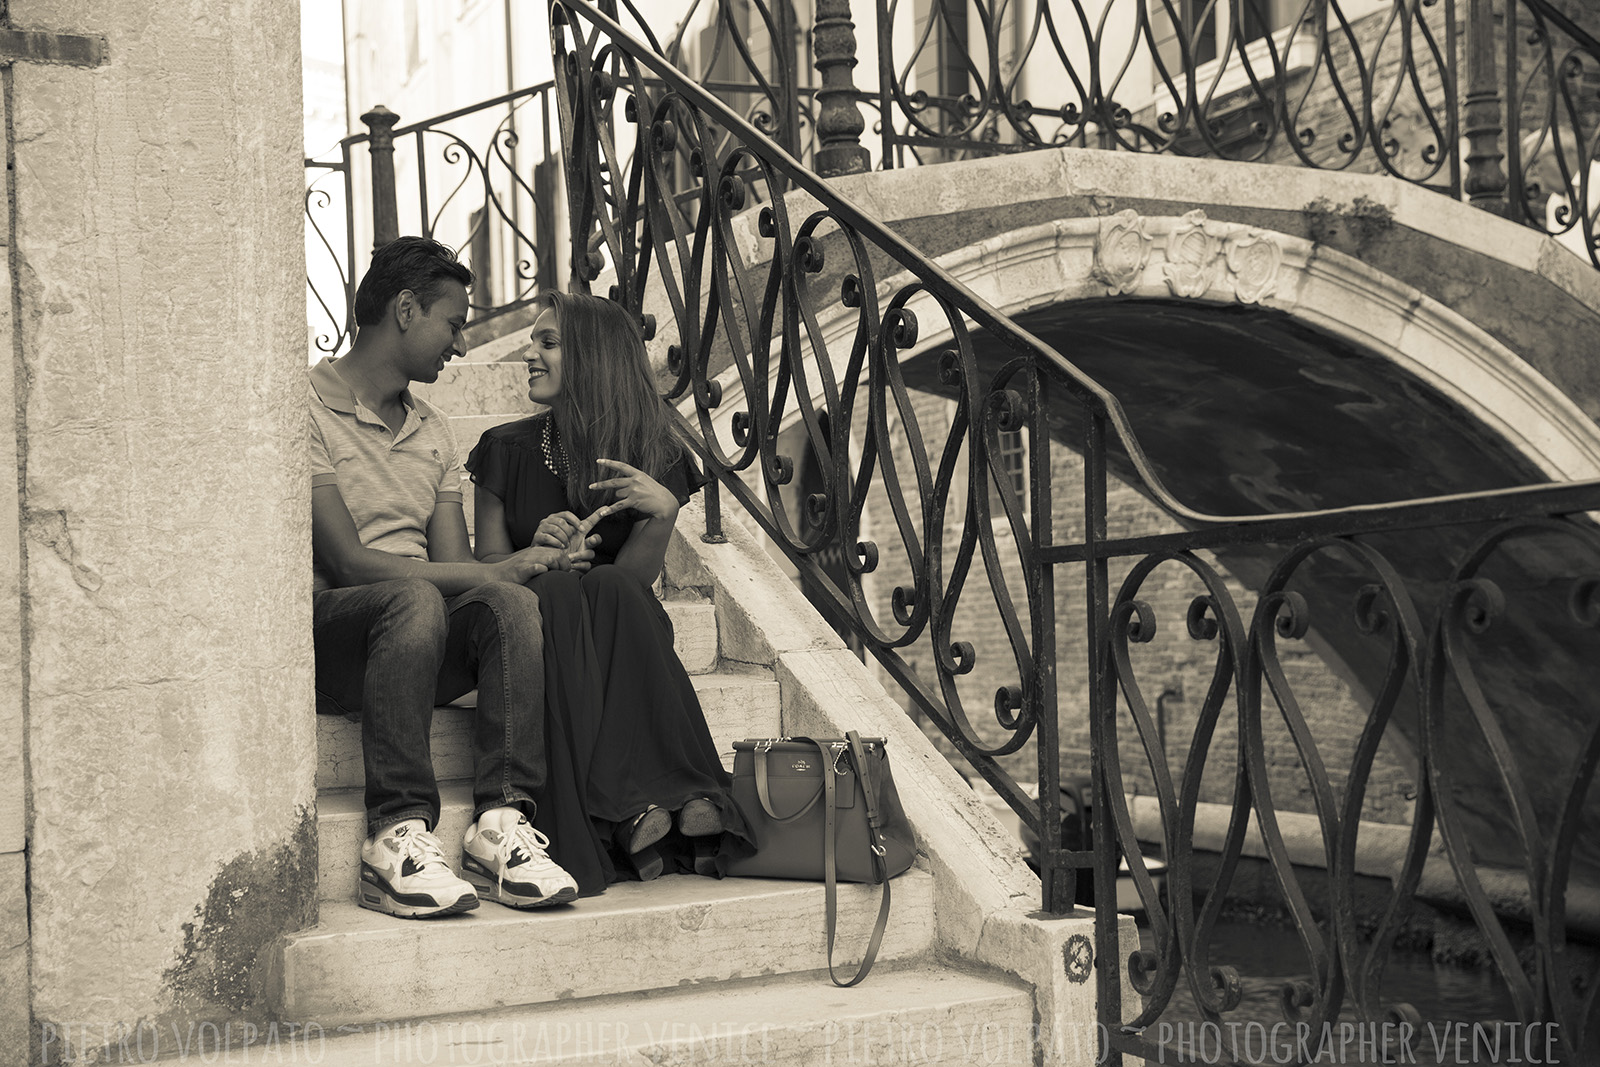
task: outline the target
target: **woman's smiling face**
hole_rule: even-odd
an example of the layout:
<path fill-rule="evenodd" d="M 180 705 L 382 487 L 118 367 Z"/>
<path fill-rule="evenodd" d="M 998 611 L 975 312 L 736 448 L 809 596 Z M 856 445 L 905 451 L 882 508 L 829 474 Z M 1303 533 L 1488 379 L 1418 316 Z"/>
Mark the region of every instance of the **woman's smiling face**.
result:
<path fill-rule="evenodd" d="M 532 347 L 525 358 L 529 379 L 528 397 L 534 402 L 548 405 L 561 395 L 562 387 L 562 354 L 560 324 L 554 308 L 545 306 L 535 321 L 531 335 Z"/>

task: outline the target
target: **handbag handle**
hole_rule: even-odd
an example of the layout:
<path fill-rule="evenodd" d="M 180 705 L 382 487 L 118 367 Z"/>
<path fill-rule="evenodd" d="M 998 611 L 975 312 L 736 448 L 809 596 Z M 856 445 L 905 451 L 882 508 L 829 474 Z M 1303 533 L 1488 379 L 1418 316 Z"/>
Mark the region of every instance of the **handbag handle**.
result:
<path fill-rule="evenodd" d="M 754 767 L 756 788 L 758 799 L 766 815 L 777 823 L 786 823 L 796 820 L 808 812 L 824 794 L 824 785 L 820 783 L 811 798 L 800 808 L 789 816 L 779 816 L 774 808 L 770 794 L 767 760 L 770 755 L 770 747 L 762 749 L 759 745 L 754 753 Z M 806 741 L 818 746 L 824 753 L 823 767 L 828 766 L 825 747 L 811 738 L 794 738 L 795 741 Z M 825 769 L 821 776 L 827 780 L 831 774 Z"/>
<path fill-rule="evenodd" d="M 864 958 L 855 976 L 843 983 L 834 972 L 833 955 L 837 922 L 837 907 L 835 775 L 828 764 L 828 749 L 823 743 L 814 741 L 824 762 L 822 793 L 825 797 L 824 857 L 826 925 L 829 975 L 835 985 L 844 988 L 855 985 L 864 979 L 874 963 L 885 931 L 890 907 L 890 882 L 885 861 L 886 853 L 879 824 L 875 790 L 870 781 L 864 746 L 858 731 L 847 731 L 848 757 L 855 766 L 857 780 L 861 783 L 868 816 L 869 843 L 874 870 L 883 886 L 877 918 Z"/>

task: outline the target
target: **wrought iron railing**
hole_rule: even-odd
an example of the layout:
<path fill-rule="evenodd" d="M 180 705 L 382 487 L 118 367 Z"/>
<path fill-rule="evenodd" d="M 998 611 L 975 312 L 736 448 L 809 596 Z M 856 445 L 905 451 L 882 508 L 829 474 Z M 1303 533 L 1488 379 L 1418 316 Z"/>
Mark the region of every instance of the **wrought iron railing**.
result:
<path fill-rule="evenodd" d="M 1570 954 L 1565 902 L 1574 862 L 1595 866 L 1579 832 L 1600 752 L 1600 722 L 1590 690 L 1573 692 L 1579 745 L 1557 767 L 1521 767 L 1508 744 L 1500 691 L 1480 680 L 1490 658 L 1544 650 L 1567 665 L 1593 661 L 1600 611 L 1600 538 L 1587 514 L 1600 512 L 1600 482 L 1549 485 L 1322 511 L 1232 517 L 1189 509 L 1156 475 L 1117 399 L 1064 356 L 999 313 L 607 15 L 578 0 L 554 0 L 552 20 L 571 233 L 599 237 L 574 249 L 573 284 L 585 289 L 609 274 L 612 295 L 637 310 L 671 308 L 673 396 L 694 409 L 687 429 L 708 470 L 706 538 L 720 537 L 722 497 L 729 493 L 797 567 L 825 613 L 853 636 L 1037 837 L 1044 910 L 1061 916 L 1073 910 L 1078 872 L 1092 871 L 1097 917 L 1096 970 L 1107 1063 L 1128 1054 L 1171 1063 L 1156 1025 L 1185 1010 L 1200 1022 L 1239 1022 L 1241 975 L 1210 957 L 1211 934 L 1248 841 L 1256 835 L 1304 954 L 1302 978 L 1282 983 L 1280 1013 L 1262 1025 L 1419 1018 L 1381 982 L 1437 833 L 1453 879 L 1522 1023 L 1560 1023 L 1557 1048 L 1577 1057 L 1596 997 Z M 1137 654 L 1158 621 L 1141 588 L 1158 565 L 1188 569 L 1201 586 L 1182 619 L 1189 637 L 1212 649 L 1213 677 L 1179 774 L 1161 724 L 1153 723 Z M 1063 839 L 1058 725 L 1056 580 L 1064 565 L 1083 569 L 1093 766 L 1093 848 Z M 1303 637 L 1311 623 L 1374 646 L 1381 669 L 1352 751 L 1323 751 L 1281 665 L 1280 644 Z M 1362 800 L 1378 743 L 1398 715 L 1411 717 L 1421 771 L 1403 858 L 1378 913 L 1353 899 Z M 1296 872 L 1263 758 L 1263 724 L 1275 720 L 1289 733 L 1308 782 L 1325 874 Z M 1521 885 L 1520 903 L 1486 888 L 1460 799 L 1465 771 L 1506 796 L 1505 840 L 1524 862 L 1494 876 Z M 963 615 L 980 598 L 994 603 L 1013 680 L 977 704 L 962 684 L 979 657 Z M 1202 768 L 1222 762 L 1235 781 L 1215 878 L 1202 885 L 1194 829 Z M 1109 539 L 1107 484 L 1113 460 L 1185 532 Z M 903 355 L 932 345 L 955 412 L 948 431 L 924 418 L 902 370 Z M 1076 536 L 1058 544 L 1050 438 L 1066 426 L 1083 462 L 1082 503 L 1068 506 Z M 1119 862 L 1126 861 L 1150 920 L 1149 945 L 1121 959 L 1114 902 Z M 1249 607 L 1208 558 L 1241 548 L 1271 549 L 1273 565 Z M 1137 832 L 1124 783 L 1140 762 L 1154 785 L 1157 829 Z M 1000 435 L 1022 430 L 1036 443 L 1022 472 L 1005 467 Z M 980 333 L 1009 353 L 996 373 L 981 376 L 973 340 Z M 892 551 L 909 575 L 883 599 L 870 586 Z M 1143 841 L 1155 840 L 1169 869 L 1165 893 L 1145 873 Z M 1227 721 L 1238 731 L 1235 752 L 1219 751 L 1212 739 Z M 920 671 L 907 657 L 919 641 L 933 652 Z M 1427 567 L 1416 567 L 1419 531 L 1429 531 Z M 1029 756 L 1037 772 L 1018 779 L 1016 758 Z M 1342 797 L 1331 770 L 1337 760 L 1346 769 Z M 1122 1002 L 1125 971 L 1140 1001 Z M 1113 595 L 1112 565 L 1127 575 Z"/>
<path fill-rule="evenodd" d="M 553 82 L 548 81 L 408 125 L 397 126 L 399 116 L 380 105 L 361 116 L 369 131 L 342 139 L 332 160 L 307 159 L 306 215 L 311 234 L 306 279 L 313 309 L 312 336 L 317 351 L 338 352 L 352 337 L 354 288 L 366 247 L 379 247 L 404 232 L 434 237 L 460 250 L 478 276 L 471 298 L 474 320 L 481 321 L 531 303 L 539 287 L 557 285 L 555 257 L 559 164 L 554 153 Z"/>
<path fill-rule="evenodd" d="M 1506 152 L 1512 215 L 1553 235 L 1574 235 L 1595 263 L 1600 264 L 1597 233 L 1600 229 L 1600 173 L 1595 173 L 1600 154 L 1600 39 L 1544 0 L 1522 0 L 1506 7 L 1504 70 L 1508 111 L 1515 119 L 1507 131 Z"/>

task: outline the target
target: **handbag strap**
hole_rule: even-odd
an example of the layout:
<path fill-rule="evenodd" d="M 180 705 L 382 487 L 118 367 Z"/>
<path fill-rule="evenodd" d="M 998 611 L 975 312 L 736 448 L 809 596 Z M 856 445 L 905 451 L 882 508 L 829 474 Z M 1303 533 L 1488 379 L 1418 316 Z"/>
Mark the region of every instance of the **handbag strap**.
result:
<path fill-rule="evenodd" d="M 767 762 L 771 751 L 770 746 L 763 748 L 758 745 L 754 753 L 754 775 L 758 799 L 766 815 L 778 824 L 792 822 L 808 812 L 824 794 L 824 786 L 821 782 L 809 801 L 789 816 L 779 816 L 775 810 L 771 798 Z M 818 746 L 824 753 L 821 777 L 825 780 L 829 779 L 831 773 L 827 760 L 826 751 L 821 744 L 809 738 L 798 738 L 794 740 L 804 740 Z"/>
<path fill-rule="evenodd" d="M 858 732 L 847 732 L 849 748 L 841 756 L 848 755 L 855 767 L 857 779 L 861 784 L 868 815 L 868 830 L 874 870 L 883 887 L 876 922 L 863 960 L 855 976 L 848 981 L 841 981 L 834 972 L 833 954 L 837 922 L 837 905 L 835 771 L 827 744 L 814 741 L 824 762 L 823 793 L 825 797 L 824 869 L 827 946 L 830 978 L 836 986 L 847 988 L 863 980 L 874 964 L 886 927 L 890 906 L 890 881 L 887 875 L 884 846 L 878 825 L 875 791 L 869 783 L 864 748 Z"/>

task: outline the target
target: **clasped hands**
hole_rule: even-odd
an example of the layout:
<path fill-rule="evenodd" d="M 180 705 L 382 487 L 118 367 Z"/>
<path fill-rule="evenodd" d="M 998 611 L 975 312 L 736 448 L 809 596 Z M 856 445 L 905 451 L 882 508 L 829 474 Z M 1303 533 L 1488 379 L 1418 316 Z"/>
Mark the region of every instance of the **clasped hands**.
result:
<path fill-rule="evenodd" d="M 581 519 L 570 510 L 547 515 L 536 529 L 532 544 L 527 552 L 556 550 L 555 562 L 544 564 L 550 569 L 588 570 L 592 565 L 595 548 L 602 536 L 591 531 L 602 519 L 624 510 L 632 510 L 648 519 L 675 520 L 679 507 L 676 497 L 648 474 L 620 461 L 599 458 L 596 463 L 617 470 L 617 476 L 590 484 L 589 489 L 614 489 L 615 499 Z"/>

